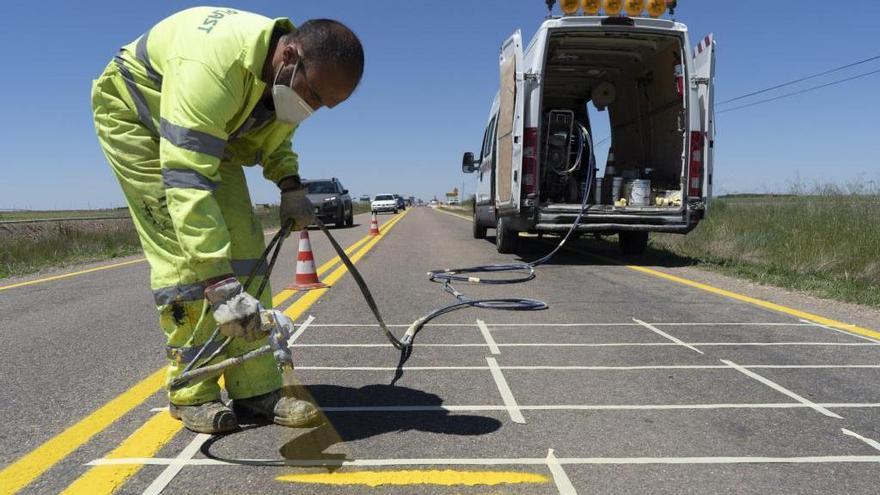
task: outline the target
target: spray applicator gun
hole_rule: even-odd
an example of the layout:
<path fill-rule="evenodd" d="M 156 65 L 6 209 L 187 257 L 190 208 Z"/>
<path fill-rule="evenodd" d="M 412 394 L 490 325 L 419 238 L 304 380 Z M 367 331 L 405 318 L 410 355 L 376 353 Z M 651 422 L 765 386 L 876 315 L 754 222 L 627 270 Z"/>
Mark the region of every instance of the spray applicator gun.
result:
<path fill-rule="evenodd" d="M 183 373 L 174 378 L 169 385 L 170 390 L 174 391 L 219 375 L 229 368 L 240 365 L 246 361 L 271 353 L 282 373 L 294 369 L 292 354 L 288 344 L 294 325 L 293 321 L 281 312 L 276 310 L 261 310 L 260 314 L 261 322 L 261 329 L 268 334 L 268 344 L 239 356 L 232 357 L 215 364 L 203 366 Z"/>

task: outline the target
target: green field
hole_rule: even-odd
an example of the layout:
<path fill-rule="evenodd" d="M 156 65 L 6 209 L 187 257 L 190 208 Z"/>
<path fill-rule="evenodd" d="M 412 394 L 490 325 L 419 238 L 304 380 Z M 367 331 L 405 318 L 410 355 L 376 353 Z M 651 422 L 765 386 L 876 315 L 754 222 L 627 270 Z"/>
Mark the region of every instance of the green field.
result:
<path fill-rule="evenodd" d="M 758 282 L 806 292 L 826 298 L 880 307 L 880 196 L 873 194 L 848 194 L 833 190 L 810 195 L 730 197 L 715 200 L 711 205 L 708 217 L 688 236 L 657 234 L 651 236 L 651 257 L 675 257 L 679 261 Z"/>
<path fill-rule="evenodd" d="M 118 208 L 114 209 L 74 210 L 16 210 L 6 211 L 0 210 L 0 222 L 9 221 L 34 220 L 53 219 L 62 218 L 66 219 L 87 218 L 115 218 L 122 217 L 126 218 L 130 217 L 129 213 L 127 208 Z"/>
<path fill-rule="evenodd" d="M 0 212 L 0 222 L 30 220 L 37 223 L 0 224 L 0 278 L 30 274 L 45 269 L 79 263 L 104 260 L 141 253 L 141 246 L 126 209 L 105 210 L 77 210 Z M 257 206 L 254 211 L 265 229 L 278 228 L 278 206 Z M 369 212 L 369 204 L 354 202 L 354 214 Z M 59 218 L 69 219 L 73 221 L 53 222 L 39 222 L 39 220 Z M 98 218 L 98 220 L 75 220 L 84 218 Z"/>

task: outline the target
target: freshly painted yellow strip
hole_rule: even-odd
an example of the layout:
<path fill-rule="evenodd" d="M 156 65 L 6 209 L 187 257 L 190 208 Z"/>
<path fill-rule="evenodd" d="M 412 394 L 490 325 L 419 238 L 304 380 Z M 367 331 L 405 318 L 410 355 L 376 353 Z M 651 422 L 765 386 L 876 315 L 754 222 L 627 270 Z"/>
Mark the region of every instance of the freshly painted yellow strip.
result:
<path fill-rule="evenodd" d="M 79 447 L 154 394 L 164 385 L 166 369 L 162 368 L 64 431 L 0 471 L 0 494 L 5 495 L 17 492 Z"/>
<path fill-rule="evenodd" d="M 146 261 L 146 258 L 141 258 L 139 259 L 116 263 L 68 273 L 17 283 L 4 286 L 0 286 L 0 291 L 47 282 L 76 276 L 89 273 L 116 268 Z"/>
<path fill-rule="evenodd" d="M 422 470 L 400 470 L 398 471 L 367 471 L 295 474 L 277 477 L 277 481 L 311 484 L 332 485 L 365 485 L 371 487 L 390 485 L 404 486 L 416 485 L 465 486 L 516 484 L 530 484 L 548 483 L 548 478 L 540 474 L 517 472 L 491 471 Z"/>
<path fill-rule="evenodd" d="M 292 319 L 295 320 L 300 316 L 330 289 L 328 288 L 310 290 L 291 305 L 284 313 Z M 380 235 L 374 237 L 355 254 L 350 258 L 352 263 L 357 263 L 365 254 L 371 250 L 373 246 L 387 234 L 408 212 L 408 210 L 396 218 L 388 222 L 384 225 Z M 325 278 L 324 282 L 331 285 L 340 279 L 348 270 L 346 266 L 342 265 Z"/>
<path fill-rule="evenodd" d="M 283 289 L 274 296 L 272 302 L 273 307 L 279 306 L 299 291 L 288 289 Z M 339 256 L 337 256 L 318 267 L 317 270 L 317 274 L 321 275 L 340 262 Z M 345 249 L 346 254 L 349 254 L 355 250 L 360 246 L 369 240 L 371 236 L 367 235 Z"/>
<path fill-rule="evenodd" d="M 110 458 L 151 457 L 163 447 L 181 428 L 181 422 L 173 418 L 168 413 L 161 413 L 153 416 L 124 441 L 105 457 Z M 105 493 L 112 493 L 121 487 L 129 478 L 140 470 L 144 466 L 135 464 L 129 465 L 108 465 L 94 466 L 63 491 L 61 495 L 93 495 Z"/>
<path fill-rule="evenodd" d="M 656 277 L 709 292 L 718 295 L 758 306 L 763 308 L 797 317 L 840 330 L 875 339 L 880 339 L 880 332 L 870 329 L 851 324 L 759 299 L 687 279 L 642 266 L 624 264 L 614 259 L 586 251 L 568 247 L 567 250 L 594 257 L 613 264 L 621 265 L 633 270 Z M 464 219 L 471 219 L 453 213 L 443 212 Z"/>

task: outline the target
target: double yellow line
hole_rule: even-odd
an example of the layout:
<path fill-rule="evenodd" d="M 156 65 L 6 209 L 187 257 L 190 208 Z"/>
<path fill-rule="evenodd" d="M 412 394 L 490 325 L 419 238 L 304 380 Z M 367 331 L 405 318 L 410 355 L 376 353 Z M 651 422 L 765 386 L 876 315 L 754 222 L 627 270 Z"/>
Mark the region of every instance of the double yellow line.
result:
<path fill-rule="evenodd" d="M 0 495 L 10 495 L 16 493 L 106 428 L 159 391 L 164 387 L 166 369 L 162 368 L 89 415 L 0 471 Z M 183 428 L 181 423 L 166 414 L 157 414 L 143 424 L 106 457 L 152 457 Z M 64 494 L 87 494 L 92 495 L 112 493 L 141 469 L 140 465 L 108 466 L 92 467 L 65 490 Z M 350 258 L 354 264 L 374 247 L 407 213 L 406 212 L 383 224 L 380 236 L 366 236 L 347 248 L 346 253 L 354 253 Z M 329 289 L 320 289 L 307 292 L 284 312 L 295 321 Z M 336 282 L 348 271 L 343 264 L 324 279 L 329 284 Z M 296 291 L 282 290 L 273 297 L 273 305 L 280 304 L 293 296 Z M 341 261 L 338 256 L 319 266 L 317 273 L 323 274 Z"/>

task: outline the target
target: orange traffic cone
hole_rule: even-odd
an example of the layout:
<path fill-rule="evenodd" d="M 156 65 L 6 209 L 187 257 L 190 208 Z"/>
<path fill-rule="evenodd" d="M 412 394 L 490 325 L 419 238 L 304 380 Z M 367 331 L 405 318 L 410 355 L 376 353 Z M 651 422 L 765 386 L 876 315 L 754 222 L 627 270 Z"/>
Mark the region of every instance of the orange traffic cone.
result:
<path fill-rule="evenodd" d="M 369 236 L 376 236 L 380 235 L 380 230 L 379 230 L 377 214 L 374 212 L 371 217 Z"/>
<path fill-rule="evenodd" d="M 296 290 L 308 290 L 329 287 L 320 281 L 316 272 L 316 268 L 310 243 L 308 228 L 301 230 L 299 245 L 299 250 L 297 258 L 296 271 L 294 284 L 286 288 Z"/>

